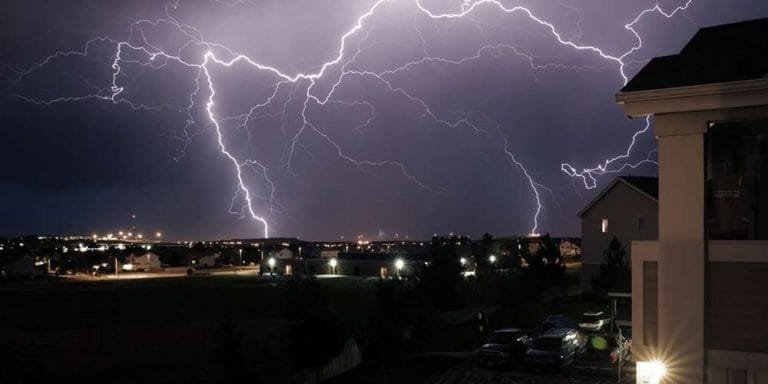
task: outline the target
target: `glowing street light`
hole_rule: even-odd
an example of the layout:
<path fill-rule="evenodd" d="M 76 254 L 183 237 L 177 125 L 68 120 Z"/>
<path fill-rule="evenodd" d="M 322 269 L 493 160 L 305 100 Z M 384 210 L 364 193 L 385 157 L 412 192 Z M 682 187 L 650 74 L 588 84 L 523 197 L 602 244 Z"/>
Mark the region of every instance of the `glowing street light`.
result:
<path fill-rule="evenodd" d="M 162 232 L 156 232 L 155 235 L 155 237 L 159 239 L 162 238 Z"/>
<path fill-rule="evenodd" d="M 331 258 L 329 261 L 329 265 L 331 269 L 331 273 L 335 275 L 336 273 L 336 268 L 338 264 L 338 262 L 336 258 Z"/>
<path fill-rule="evenodd" d="M 465 266 L 467 262 L 467 259 L 465 257 L 461 257 L 459 261 L 460 261 L 461 266 Z"/>
<path fill-rule="evenodd" d="M 270 257 L 268 260 L 268 264 L 270 269 L 270 274 L 274 274 L 274 269 L 276 262 L 275 258 L 274 257 Z"/>
<path fill-rule="evenodd" d="M 489 257 L 489 261 L 493 266 L 497 260 L 496 256 L 494 255 L 490 255 Z"/>
<path fill-rule="evenodd" d="M 403 269 L 405 265 L 403 259 L 399 258 L 395 261 L 395 266 L 397 273 L 398 280 L 401 276 L 401 272 Z"/>

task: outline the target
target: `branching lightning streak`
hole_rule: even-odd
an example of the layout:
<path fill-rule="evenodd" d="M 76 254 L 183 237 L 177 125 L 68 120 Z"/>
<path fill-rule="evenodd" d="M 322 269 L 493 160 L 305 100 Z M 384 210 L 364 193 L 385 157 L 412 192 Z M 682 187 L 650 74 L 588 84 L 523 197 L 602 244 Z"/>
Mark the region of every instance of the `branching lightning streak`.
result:
<path fill-rule="evenodd" d="M 270 179 L 267 166 L 253 159 L 240 160 L 227 146 L 222 123 L 237 122 L 237 129 L 247 129 L 249 122 L 264 115 L 274 116 L 266 111 L 285 85 L 292 84 L 292 88 L 278 115 L 286 116 L 288 105 L 299 90 L 303 93 L 300 114 L 302 124 L 291 138 L 285 162 L 288 171 L 296 149 L 302 146 L 300 137 L 308 131 L 314 132 L 332 147 L 340 158 L 358 167 L 392 167 L 401 172 L 403 176 L 423 189 L 440 192 L 443 188 L 431 186 L 410 173 L 405 164 L 390 160 L 373 161 L 356 159 L 350 156 L 308 116 L 309 105 L 325 106 L 330 103 L 353 107 L 363 105 L 370 109 L 369 119 L 355 128 L 359 131 L 375 120 L 375 106 L 366 100 L 346 101 L 332 97 L 345 79 L 355 76 L 375 79 L 394 95 L 399 95 L 420 108 L 424 115 L 437 124 L 450 128 L 467 127 L 479 134 L 489 136 L 489 132 L 473 121 L 470 113 L 461 113 L 459 119 L 449 119 L 439 116 L 426 100 L 395 84 L 388 78 L 424 64 L 460 65 L 487 55 L 497 58 L 500 50 L 507 50 L 527 60 L 533 70 L 553 68 L 574 69 L 578 67 L 554 63 L 537 63 L 537 58 L 509 44 L 487 44 L 477 49 L 473 55 L 460 58 L 445 58 L 432 56 L 421 30 L 414 23 L 414 28 L 421 41 L 423 57 L 383 71 L 353 68 L 371 29 L 359 39 L 351 54 L 347 53 L 350 39 L 364 31 L 366 24 L 383 5 L 397 0 L 376 0 L 339 39 L 335 55 L 313 72 L 288 74 L 273 66 L 267 65 L 218 43 L 209 42 L 195 27 L 180 22 L 169 14 L 169 8 L 177 9 L 181 0 L 175 0 L 166 7 L 165 17 L 155 20 L 139 20 L 131 24 L 129 38 L 123 41 L 100 37 L 89 40 L 82 51 L 57 52 L 23 71 L 16 71 L 15 84 L 56 60 L 72 56 L 88 57 L 93 44 L 114 44 L 111 84 L 95 94 L 39 99 L 17 94 L 24 101 L 44 105 L 93 99 L 128 105 L 133 109 L 154 111 L 175 107 L 168 105 L 150 106 L 128 100 L 120 83 L 125 73 L 122 65 L 127 63 L 158 69 L 173 62 L 196 71 L 195 88 L 189 96 L 189 103 L 186 108 L 187 120 L 184 130 L 186 139 L 190 140 L 195 136 L 187 131 L 196 123 L 192 113 L 197 96 L 207 95 L 204 108 L 207 123 L 215 132 L 219 150 L 232 164 L 237 184 L 230 211 L 234 211 L 235 202 L 241 195 L 244 203 L 240 210 L 263 225 L 265 238 L 270 235 L 270 227 L 266 218 L 258 214 L 254 204 L 255 199 L 245 180 L 244 167 L 251 168 L 263 178 L 269 191 L 266 200 L 270 209 L 275 199 L 276 184 Z M 434 20 L 463 19 L 482 6 L 492 7 L 506 14 L 521 14 L 539 25 L 563 47 L 590 53 L 616 66 L 624 85 L 628 79 L 625 69 L 629 56 L 642 48 L 643 42 L 635 27 L 645 15 L 655 13 L 670 18 L 689 7 L 693 0 L 689 0 L 671 11 L 664 11 L 659 4 L 644 10 L 623 27 L 635 37 L 636 44 L 620 55 L 609 54 L 599 47 L 582 44 L 570 39 L 552 23 L 535 15 L 530 9 L 522 6 L 505 6 L 501 0 L 464 0 L 458 13 L 436 13 L 424 6 L 420 0 L 410 0 L 421 15 Z M 273 76 L 277 79 L 269 96 L 242 115 L 216 117 L 216 85 L 211 70 L 213 66 L 232 67 L 241 64 Z M 581 179 L 587 189 L 596 188 L 595 175 L 620 172 L 625 169 L 655 162 L 650 155 L 637 163 L 627 163 L 638 137 L 650 129 L 650 120 L 646 120 L 645 128 L 635 132 L 625 153 L 608 159 L 596 166 L 578 171 L 571 164 L 563 163 L 560 169 L 569 176 Z M 162 23 L 173 26 L 189 40 L 174 52 L 168 52 L 150 43 L 143 26 L 156 26 Z M 499 130 L 504 142 L 503 151 L 510 162 L 520 169 L 534 196 L 537 205 L 530 233 L 537 233 L 543 207 L 539 189 L 549 189 L 535 180 L 510 149 L 507 137 Z M 202 47 L 207 51 L 199 62 L 184 56 L 185 49 Z M 210 0 L 223 6 L 256 5 L 252 0 Z M 335 75 L 327 92 L 318 91 L 318 80 Z M 142 59 L 125 56 L 128 51 L 146 56 Z M 337 75 L 332 74 L 331 68 L 338 68 Z"/>

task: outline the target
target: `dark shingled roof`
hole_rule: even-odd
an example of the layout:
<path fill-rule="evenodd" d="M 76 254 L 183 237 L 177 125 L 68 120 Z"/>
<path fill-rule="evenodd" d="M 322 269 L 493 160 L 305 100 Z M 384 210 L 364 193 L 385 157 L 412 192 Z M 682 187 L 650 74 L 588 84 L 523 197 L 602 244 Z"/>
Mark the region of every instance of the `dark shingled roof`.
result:
<path fill-rule="evenodd" d="M 623 88 L 621 92 L 627 92 L 747 80 L 763 78 L 768 75 L 768 18 L 754 20 L 705 28 L 700 29 L 679 54 L 654 58 Z"/>
<path fill-rule="evenodd" d="M 625 176 L 621 176 L 620 178 L 646 194 L 658 200 L 658 178 L 656 177 Z"/>

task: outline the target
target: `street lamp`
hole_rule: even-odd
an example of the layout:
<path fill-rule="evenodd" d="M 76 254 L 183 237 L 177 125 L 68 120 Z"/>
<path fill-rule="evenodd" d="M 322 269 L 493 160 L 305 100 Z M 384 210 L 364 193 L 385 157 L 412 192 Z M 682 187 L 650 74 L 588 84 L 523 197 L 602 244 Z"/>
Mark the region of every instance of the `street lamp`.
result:
<path fill-rule="evenodd" d="M 498 260 L 497 259 L 495 255 L 490 255 L 489 258 L 489 262 L 492 264 L 490 265 L 496 264 L 494 263 Z"/>
<path fill-rule="evenodd" d="M 465 257 L 461 257 L 459 261 L 460 261 L 461 266 L 465 266 L 467 262 L 467 259 Z"/>
<path fill-rule="evenodd" d="M 401 272 L 405 265 L 404 261 L 402 259 L 398 258 L 395 262 L 395 266 L 397 274 L 398 279 L 400 279 L 401 275 Z"/>
<path fill-rule="evenodd" d="M 274 269 L 276 262 L 275 258 L 274 257 L 270 257 L 268 260 L 268 264 L 270 269 L 270 274 L 273 275 L 274 273 Z"/>
<path fill-rule="evenodd" d="M 336 258 L 331 258 L 329 261 L 329 265 L 331 269 L 331 274 L 336 274 L 336 269 L 338 262 Z"/>

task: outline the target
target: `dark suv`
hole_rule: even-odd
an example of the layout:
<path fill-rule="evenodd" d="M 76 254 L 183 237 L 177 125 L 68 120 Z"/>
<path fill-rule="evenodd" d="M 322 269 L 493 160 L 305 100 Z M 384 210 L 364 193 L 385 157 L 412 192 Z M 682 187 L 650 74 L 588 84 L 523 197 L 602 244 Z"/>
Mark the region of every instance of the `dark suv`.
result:
<path fill-rule="evenodd" d="M 577 331 L 569 328 L 551 328 L 534 339 L 526 353 L 525 358 L 526 363 L 536 366 L 550 366 L 563 367 L 572 363 L 578 355 L 584 351 L 586 347 L 586 338 Z"/>
<path fill-rule="evenodd" d="M 487 365 L 497 365 L 507 363 L 513 360 L 521 360 L 524 356 L 528 348 L 529 338 L 525 331 L 519 328 L 507 328 L 497 330 L 492 334 L 485 344 L 483 344 L 478 353 L 480 361 Z"/>

